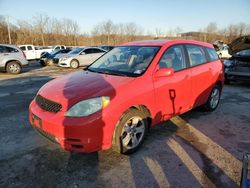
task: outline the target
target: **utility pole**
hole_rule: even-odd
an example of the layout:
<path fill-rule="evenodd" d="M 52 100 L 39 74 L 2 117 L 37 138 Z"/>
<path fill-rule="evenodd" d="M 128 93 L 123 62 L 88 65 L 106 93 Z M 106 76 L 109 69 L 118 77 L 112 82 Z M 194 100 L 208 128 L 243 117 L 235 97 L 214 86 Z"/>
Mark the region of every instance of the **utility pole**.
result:
<path fill-rule="evenodd" d="M 11 44 L 12 43 L 11 38 L 10 31 L 9 20 L 9 16 L 7 16 L 7 26 L 8 30 L 9 44 Z"/>

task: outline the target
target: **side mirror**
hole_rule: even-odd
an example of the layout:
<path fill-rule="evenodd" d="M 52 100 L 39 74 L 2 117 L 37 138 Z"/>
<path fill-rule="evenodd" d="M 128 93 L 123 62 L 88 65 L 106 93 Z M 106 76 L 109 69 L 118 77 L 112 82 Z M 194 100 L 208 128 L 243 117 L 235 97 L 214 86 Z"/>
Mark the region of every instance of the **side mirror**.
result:
<path fill-rule="evenodd" d="M 85 52 L 81 52 L 80 55 L 85 55 L 86 53 Z"/>
<path fill-rule="evenodd" d="M 162 69 L 158 69 L 155 73 L 155 77 L 157 78 L 164 77 L 168 77 L 173 75 L 174 73 L 174 69 L 172 68 L 160 68 Z"/>

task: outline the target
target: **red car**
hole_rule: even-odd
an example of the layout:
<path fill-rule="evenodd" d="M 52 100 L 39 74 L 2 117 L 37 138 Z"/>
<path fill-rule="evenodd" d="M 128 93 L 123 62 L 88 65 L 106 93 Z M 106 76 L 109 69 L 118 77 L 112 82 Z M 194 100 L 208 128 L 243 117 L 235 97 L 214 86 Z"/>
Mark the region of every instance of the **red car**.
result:
<path fill-rule="evenodd" d="M 201 106 L 210 111 L 215 110 L 219 103 L 221 93 L 224 83 L 223 65 L 217 56 L 216 52 L 211 44 L 196 41 L 182 40 L 155 40 L 151 41 L 146 41 L 132 42 L 116 47 L 98 59 L 91 65 L 87 69 L 78 71 L 53 80 L 44 85 L 38 92 L 34 100 L 30 103 L 29 118 L 31 124 L 37 131 L 51 140 L 61 145 L 61 147 L 67 150 L 81 152 L 91 152 L 108 149 L 112 146 L 116 150 L 124 154 L 131 153 L 138 149 L 143 142 L 148 129 L 173 116 L 184 113 L 195 107 Z"/>

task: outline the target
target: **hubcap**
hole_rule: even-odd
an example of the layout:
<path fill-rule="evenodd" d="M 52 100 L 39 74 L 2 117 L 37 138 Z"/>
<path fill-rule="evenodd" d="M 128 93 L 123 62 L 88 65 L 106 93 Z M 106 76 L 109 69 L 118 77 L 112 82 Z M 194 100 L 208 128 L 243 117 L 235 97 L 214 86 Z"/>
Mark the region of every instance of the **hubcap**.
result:
<path fill-rule="evenodd" d="M 215 90 L 213 90 L 211 95 L 210 104 L 213 109 L 216 108 L 219 102 L 220 93 L 219 89 L 215 88 L 213 89 Z"/>
<path fill-rule="evenodd" d="M 78 63 L 76 61 L 72 61 L 71 64 L 72 68 L 77 68 L 78 67 Z"/>
<path fill-rule="evenodd" d="M 9 70 L 13 73 L 15 73 L 19 72 L 20 68 L 17 64 L 12 64 L 9 66 Z"/>
<path fill-rule="evenodd" d="M 133 117 L 127 121 L 124 126 L 122 132 L 121 137 L 123 146 L 127 149 L 132 149 L 139 145 L 142 140 L 143 137 L 145 133 L 145 125 L 143 119 L 140 117 Z"/>

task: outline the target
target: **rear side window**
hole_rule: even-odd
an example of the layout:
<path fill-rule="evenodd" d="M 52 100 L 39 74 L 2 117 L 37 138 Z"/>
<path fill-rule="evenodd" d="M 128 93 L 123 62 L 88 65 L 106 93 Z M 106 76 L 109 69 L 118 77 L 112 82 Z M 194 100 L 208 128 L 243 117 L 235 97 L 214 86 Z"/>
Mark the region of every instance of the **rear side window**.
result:
<path fill-rule="evenodd" d="M 159 62 L 159 67 L 162 68 L 172 68 L 176 71 L 182 70 L 182 69 L 186 68 L 185 57 L 183 47 L 184 46 L 178 45 L 174 46 L 173 46 L 167 49 L 162 56 Z"/>
<path fill-rule="evenodd" d="M 11 47 L 4 46 L 0 46 L 0 53 L 11 53 L 20 52 L 16 49 Z"/>
<path fill-rule="evenodd" d="M 6 51 L 6 52 L 11 53 L 19 52 L 17 49 L 5 46 L 7 47 L 5 47 Z"/>
<path fill-rule="evenodd" d="M 28 50 L 32 50 L 32 47 L 31 46 L 27 46 Z"/>
<path fill-rule="evenodd" d="M 206 50 L 207 50 L 210 61 L 214 61 L 219 59 L 218 55 L 215 50 L 216 49 L 210 48 L 206 48 Z"/>
<path fill-rule="evenodd" d="M 187 50 L 190 63 L 191 66 L 194 66 L 202 64 L 207 62 L 205 53 L 202 47 L 195 45 L 186 45 Z"/>

